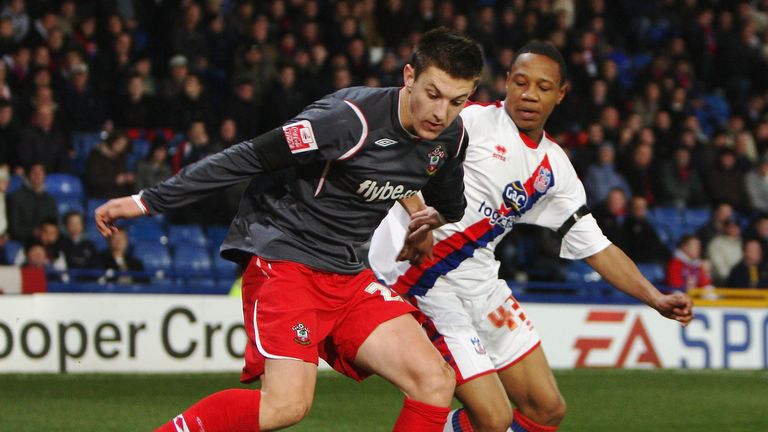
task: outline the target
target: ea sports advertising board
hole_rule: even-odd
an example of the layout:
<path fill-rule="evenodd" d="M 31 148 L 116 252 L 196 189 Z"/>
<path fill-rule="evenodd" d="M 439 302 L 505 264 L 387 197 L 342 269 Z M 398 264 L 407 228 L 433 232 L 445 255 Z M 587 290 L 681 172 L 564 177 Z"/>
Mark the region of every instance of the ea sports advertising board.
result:
<path fill-rule="evenodd" d="M 212 296 L 188 296 L 96 294 L 42 294 L 0 296 L 0 372 L 121 372 L 240 371 L 246 338 L 242 323 L 240 300 L 235 298 Z M 686 328 L 661 317 L 654 311 L 642 306 L 568 305 L 527 303 L 524 307 L 542 337 L 545 351 L 554 368 L 594 367 L 645 368 L 768 368 L 768 310 L 743 308 L 697 308 L 694 321 Z"/>

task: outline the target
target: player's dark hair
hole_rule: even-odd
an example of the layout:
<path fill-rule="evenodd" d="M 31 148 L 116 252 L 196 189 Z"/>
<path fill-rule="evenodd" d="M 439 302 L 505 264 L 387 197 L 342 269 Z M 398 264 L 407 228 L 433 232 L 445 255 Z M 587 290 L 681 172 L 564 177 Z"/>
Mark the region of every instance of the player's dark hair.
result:
<path fill-rule="evenodd" d="M 565 82 L 567 75 L 567 69 L 565 61 L 562 55 L 556 47 L 550 43 L 539 41 L 534 41 L 526 44 L 516 52 L 511 64 L 510 69 L 522 54 L 529 53 L 546 56 L 558 64 L 560 75 L 560 85 L 562 86 Z"/>
<path fill-rule="evenodd" d="M 411 63 L 414 68 L 416 78 L 431 65 L 444 71 L 454 78 L 478 80 L 484 64 L 482 53 L 477 43 L 468 37 L 455 32 L 443 27 L 439 27 L 425 33 L 417 43 Z"/>

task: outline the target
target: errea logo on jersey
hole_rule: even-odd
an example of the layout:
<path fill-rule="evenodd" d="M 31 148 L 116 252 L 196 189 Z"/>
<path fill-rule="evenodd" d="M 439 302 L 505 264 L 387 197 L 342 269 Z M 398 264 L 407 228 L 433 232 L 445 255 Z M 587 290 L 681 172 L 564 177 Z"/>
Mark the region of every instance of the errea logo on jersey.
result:
<path fill-rule="evenodd" d="M 282 127 L 286 141 L 292 154 L 300 153 L 312 150 L 317 150 L 318 146 L 310 122 L 306 120 L 302 120 Z"/>
<path fill-rule="evenodd" d="M 377 200 L 396 200 L 409 197 L 414 195 L 419 191 L 413 190 L 406 190 L 403 185 L 392 186 L 388 180 L 384 185 L 379 186 L 376 181 L 366 180 L 360 184 L 356 193 L 364 198 L 368 203 Z"/>

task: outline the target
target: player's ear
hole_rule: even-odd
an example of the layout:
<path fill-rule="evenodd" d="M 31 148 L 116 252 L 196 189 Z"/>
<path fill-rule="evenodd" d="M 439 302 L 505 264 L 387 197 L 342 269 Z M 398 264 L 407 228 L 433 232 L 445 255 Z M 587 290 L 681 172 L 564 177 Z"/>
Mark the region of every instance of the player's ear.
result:
<path fill-rule="evenodd" d="M 559 93 L 557 101 L 558 106 L 560 104 L 567 93 L 569 89 L 569 83 L 565 82 L 559 89 Z"/>
<path fill-rule="evenodd" d="M 412 88 L 415 81 L 415 70 L 411 64 L 405 64 L 403 70 L 403 81 L 405 86 L 408 91 L 412 91 Z"/>

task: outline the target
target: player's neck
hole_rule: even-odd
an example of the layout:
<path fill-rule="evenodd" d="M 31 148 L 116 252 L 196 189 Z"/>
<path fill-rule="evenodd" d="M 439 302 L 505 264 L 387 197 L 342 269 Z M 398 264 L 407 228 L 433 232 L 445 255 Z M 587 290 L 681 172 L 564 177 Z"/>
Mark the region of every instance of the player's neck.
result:
<path fill-rule="evenodd" d="M 413 119 L 409 109 L 410 105 L 410 94 L 404 86 L 399 90 L 398 101 L 398 112 L 399 122 L 404 131 L 413 137 L 416 137 L 415 130 L 413 126 Z"/>

